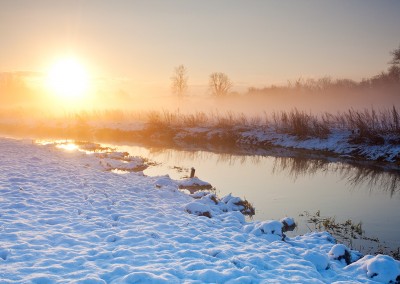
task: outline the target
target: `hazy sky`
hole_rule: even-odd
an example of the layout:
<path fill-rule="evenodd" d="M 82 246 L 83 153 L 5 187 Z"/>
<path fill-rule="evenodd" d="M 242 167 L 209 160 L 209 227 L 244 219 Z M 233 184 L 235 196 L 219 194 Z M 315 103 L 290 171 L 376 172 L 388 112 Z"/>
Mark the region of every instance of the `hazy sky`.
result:
<path fill-rule="evenodd" d="M 143 1 L 123 0 L 108 1 L 92 0 L 73 1 L 35 0 L 0 0 L 0 72 L 17 71 L 33 71 L 44 72 L 53 61 L 65 54 L 72 53 L 87 65 L 93 75 L 117 84 L 150 90 L 161 88 L 168 91 L 173 68 L 183 63 L 189 71 L 189 85 L 207 85 L 209 74 L 216 71 L 225 72 L 237 86 L 262 86 L 274 83 L 284 83 L 289 79 L 329 76 L 359 80 L 364 77 L 369 77 L 385 70 L 390 59 L 390 52 L 400 45 L 400 1 L 352 0 L 325 1 L 319 0 L 268 1 L 200 0 Z"/>

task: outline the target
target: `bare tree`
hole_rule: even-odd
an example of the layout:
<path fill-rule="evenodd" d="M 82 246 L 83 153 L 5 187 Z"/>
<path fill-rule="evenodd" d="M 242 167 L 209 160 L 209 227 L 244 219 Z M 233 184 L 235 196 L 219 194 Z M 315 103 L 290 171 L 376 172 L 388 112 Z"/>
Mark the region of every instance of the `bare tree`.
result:
<path fill-rule="evenodd" d="M 221 96 L 225 96 L 229 91 L 232 87 L 233 85 L 232 83 L 226 74 L 221 72 L 215 72 L 210 75 L 209 83 L 209 87 L 212 93 L 213 94 L 219 97 Z"/>
<path fill-rule="evenodd" d="M 391 53 L 393 57 L 391 62 L 390 63 L 391 65 L 388 70 L 388 74 L 387 74 L 390 80 L 393 82 L 399 83 L 400 81 L 400 45 L 398 48 L 391 52 Z"/>
<path fill-rule="evenodd" d="M 392 62 L 391 60 L 390 64 L 395 65 L 400 65 L 400 45 L 399 48 L 398 48 L 391 52 L 391 53 L 393 57 Z"/>
<path fill-rule="evenodd" d="M 180 65 L 176 67 L 175 67 L 173 76 L 171 78 L 171 88 L 173 93 L 181 97 L 185 94 L 188 88 L 187 81 L 188 81 L 187 70 L 185 66 L 184 65 Z"/>

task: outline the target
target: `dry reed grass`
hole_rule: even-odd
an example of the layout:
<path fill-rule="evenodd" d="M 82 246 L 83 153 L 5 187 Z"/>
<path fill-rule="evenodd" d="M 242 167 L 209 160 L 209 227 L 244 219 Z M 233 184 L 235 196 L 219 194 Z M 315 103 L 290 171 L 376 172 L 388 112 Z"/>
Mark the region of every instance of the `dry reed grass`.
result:
<path fill-rule="evenodd" d="M 347 130 L 352 132 L 352 143 L 365 143 L 377 145 L 387 142 L 393 144 L 400 144 L 400 113 L 394 105 L 392 108 L 380 110 L 370 109 L 359 110 L 351 109 L 347 111 L 335 114 L 325 113 L 318 115 L 296 109 L 285 111 L 269 113 L 264 112 L 263 116 L 257 115 L 253 116 L 229 111 L 222 113 L 217 111 L 205 112 L 184 113 L 178 111 L 160 110 L 132 112 L 115 109 L 74 112 L 65 113 L 57 119 L 53 119 L 52 122 L 66 122 L 70 125 L 85 125 L 98 122 L 117 122 L 122 124 L 136 122 L 144 123 L 150 129 L 187 128 L 201 127 L 222 129 L 233 132 L 242 130 L 267 129 L 281 133 L 293 135 L 302 139 L 309 137 L 325 138 L 335 129 Z M 23 118 L 24 114 L 20 109 L 14 112 L 3 112 L 3 119 L 16 115 L 18 119 Z"/>

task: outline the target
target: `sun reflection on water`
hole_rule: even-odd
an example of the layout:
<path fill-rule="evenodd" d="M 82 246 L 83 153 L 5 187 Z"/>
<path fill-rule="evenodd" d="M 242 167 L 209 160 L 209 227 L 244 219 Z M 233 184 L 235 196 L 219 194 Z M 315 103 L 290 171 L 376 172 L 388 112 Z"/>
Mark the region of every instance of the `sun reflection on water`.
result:
<path fill-rule="evenodd" d="M 70 151 L 74 151 L 79 149 L 79 148 L 76 144 L 72 143 L 67 143 L 65 144 L 60 144 L 56 145 L 56 147 L 64 150 Z"/>

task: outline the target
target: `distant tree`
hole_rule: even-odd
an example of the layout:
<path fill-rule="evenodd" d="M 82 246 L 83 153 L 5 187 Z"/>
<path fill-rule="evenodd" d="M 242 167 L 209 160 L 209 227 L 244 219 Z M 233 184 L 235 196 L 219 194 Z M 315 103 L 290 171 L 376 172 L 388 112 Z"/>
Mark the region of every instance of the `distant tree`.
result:
<path fill-rule="evenodd" d="M 400 45 L 398 48 L 391 52 L 391 53 L 393 57 L 391 63 L 390 61 L 391 66 L 389 67 L 387 76 L 389 77 L 390 81 L 399 83 L 400 81 Z"/>
<path fill-rule="evenodd" d="M 224 96 L 229 92 L 233 85 L 227 75 L 221 72 L 215 72 L 210 75 L 209 80 L 209 86 L 211 93 L 219 97 Z"/>
<path fill-rule="evenodd" d="M 400 45 L 399 48 L 398 48 L 391 52 L 393 57 L 392 61 L 390 63 L 393 65 L 400 65 Z"/>
<path fill-rule="evenodd" d="M 187 70 L 185 66 L 184 65 L 180 65 L 176 67 L 175 67 L 173 76 L 171 78 L 171 88 L 173 93 L 181 97 L 185 94 L 188 88 L 187 81 L 188 81 Z"/>

